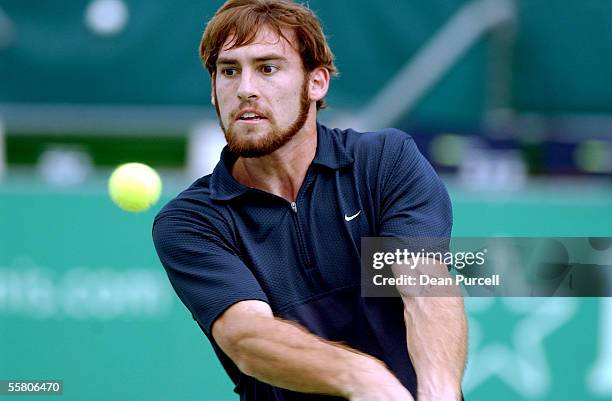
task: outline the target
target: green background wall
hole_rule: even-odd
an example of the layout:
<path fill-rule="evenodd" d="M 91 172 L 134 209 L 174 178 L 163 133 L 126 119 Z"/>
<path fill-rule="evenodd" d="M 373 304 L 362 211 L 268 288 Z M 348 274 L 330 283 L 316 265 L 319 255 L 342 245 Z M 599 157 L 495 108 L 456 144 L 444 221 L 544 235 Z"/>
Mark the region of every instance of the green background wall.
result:
<path fill-rule="evenodd" d="M 125 0 L 130 14 L 127 28 L 116 36 L 100 36 L 88 29 L 84 21 L 87 1 L 57 3 L 41 0 L 0 0 L 0 6 L 15 23 L 17 36 L 14 44 L 0 49 L 0 103 L 40 103 L 209 105 L 210 86 L 207 74 L 201 66 L 197 52 L 199 40 L 206 22 L 223 1 L 158 0 L 154 1 Z M 612 54 L 609 50 L 612 2 L 605 0 L 556 0 L 552 8 L 550 0 L 517 0 L 516 42 L 511 52 L 512 90 L 509 106 L 519 111 L 531 111 L 553 114 L 563 112 L 608 113 L 612 111 Z M 308 5 L 320 15 L 343 77 L 333 82 L 329 99 L 335 109 L 349 109 L 364 105 L 427 41 L 467 0 L 398 1 L 378 2 L 367 0 L 310 0 Z M 479 123 L 487 100 L 486 85 L 491 38 L 485 37 L 466 54 L 422 101 L 411 117 L 416 120 L 467 123 Z"/>

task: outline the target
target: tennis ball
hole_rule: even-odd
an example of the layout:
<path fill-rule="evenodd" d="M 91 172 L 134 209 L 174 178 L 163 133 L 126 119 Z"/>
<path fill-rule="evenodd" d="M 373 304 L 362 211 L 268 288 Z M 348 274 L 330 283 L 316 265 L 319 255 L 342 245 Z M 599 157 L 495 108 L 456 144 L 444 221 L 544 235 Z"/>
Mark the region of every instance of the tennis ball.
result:
<path fill-rule="evenodd" d="M 108 182 L 108 189 L 110 196 L 114 203 L 122 209 L 132 212 L 139 212 L 147 210 L 159 200 L 161 194 L 162 184 L 160 177 L 155 170 L 145 164 L 137 163 L 128 163 L 118 166 L 111 175 Z"/>

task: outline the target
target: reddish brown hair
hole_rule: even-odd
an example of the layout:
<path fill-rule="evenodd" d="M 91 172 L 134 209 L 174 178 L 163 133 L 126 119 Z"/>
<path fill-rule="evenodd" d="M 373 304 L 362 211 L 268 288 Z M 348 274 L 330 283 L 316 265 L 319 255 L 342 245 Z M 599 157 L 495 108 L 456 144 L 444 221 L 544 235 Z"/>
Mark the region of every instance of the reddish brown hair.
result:
<path fill-rule="evenodd" d="M 304 5 L 297 4 L 290 0 L 228 0 L 219 9 L 207 25 L 201 41 L 199 50 L 201 59 L 213 79 L 216 69 L 216 61 L 223 45 L 229 36 L 234 36 L 231 48 L 247 45 L 253 42 L 259 30 L 263 27 L 268 27 L 277 33 L 282 39 L 288 40 L 281 30 L 286 29 L 294 32 L 299 51 L 305 71 L 309 72 L 319 67 L 327 68 L 331 76 L 336 76 L 338 72 L 334 62 L 334 56 L 328 44 L 317 16 Z M 317 101 L 317 109 L 326 108 L 325 99 Z"/>

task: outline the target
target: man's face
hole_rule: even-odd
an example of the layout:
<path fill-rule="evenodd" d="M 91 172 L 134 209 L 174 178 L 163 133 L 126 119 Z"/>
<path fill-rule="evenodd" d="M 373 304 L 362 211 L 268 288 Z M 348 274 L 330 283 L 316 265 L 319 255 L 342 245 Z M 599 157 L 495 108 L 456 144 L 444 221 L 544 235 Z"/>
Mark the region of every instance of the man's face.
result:
<path fill-rule="evenodd" d="M 232 151 L 242 157 L 258 157 L 270 154 L 288 142 L 303 126 L 307 118 L 311 103 L 308 94 L 308 74 L 304 71 L 299 53 L 284 39 L 266 27 L 259 31 L 253 43 L 232 49 L 228 49 L 232 44 L 232 36 L 227 39 L 218 56 L 213 85 L 213 95 L 219 120 L 229 146 Z M 293 42 L 293 32 L 283 32 L 288 39 Z"/>

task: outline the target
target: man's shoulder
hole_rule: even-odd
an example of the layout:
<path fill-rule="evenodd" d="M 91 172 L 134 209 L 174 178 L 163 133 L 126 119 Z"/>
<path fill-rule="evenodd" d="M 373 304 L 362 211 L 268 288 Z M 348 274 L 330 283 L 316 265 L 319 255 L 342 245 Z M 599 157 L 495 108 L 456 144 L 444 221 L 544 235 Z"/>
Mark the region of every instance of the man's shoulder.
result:
<path fill-rule="evenodd" d="M 211 175 L 207 175 L 198 179 L 172 199 L 163 207 L 155 217 L 155 221 L 163 218 L 184 219 L 196 216 L 200 218 L 209 215 L 214 214 L 214 210 L 218 208 L 211 197 L 210 182 Z"/>
<path fill-rule="evenodd" d="M 156 215 L 152 224 L 152 235 L 156 248 L 160 249 L 164 248 L 171 249 L 171 248 L 188 246 L 190 241 L 197 239 L 198 244 L 202 241 L 208 244 L 223 244 L 227 247 L 233 240 L 233 229 L 226 209 L 213 195 L 210 188 L 210 174 L 197 180 L 171 200 Z"/>
<path fill-rule="evenodd" d="M 394 128 L 386 128 L 375 131 L 358 131 L 351 128 L 345 129 L 330 129 L 330 133 L 336 137 L 350 153 L 365 151 L 372 152 L 376 150 L 383 152 L 397 152 L 399 147 L 407 141 L 412 143 L 412 137 L 407 133 L 401 130 Z"/>
<path fill-rule="evenodd" d="M 402 152 L 414 153 L 418 151 L 411 136 L 407 133 L 401 130 L 394 128 L 386 128 L 375 131 L 365 131 L 361 132 L 351 128 L 346 129 L 330 129 L 329 134 L 333 136 L 334 140 L 341 144 L 346 152 L 353 158 L 358 166 L 365 168 L 382 167 L 379 163 L 387 164 L 391 161 L 397 159 Z"/>

